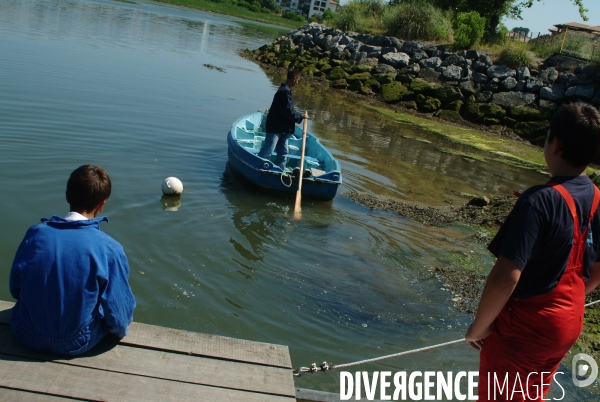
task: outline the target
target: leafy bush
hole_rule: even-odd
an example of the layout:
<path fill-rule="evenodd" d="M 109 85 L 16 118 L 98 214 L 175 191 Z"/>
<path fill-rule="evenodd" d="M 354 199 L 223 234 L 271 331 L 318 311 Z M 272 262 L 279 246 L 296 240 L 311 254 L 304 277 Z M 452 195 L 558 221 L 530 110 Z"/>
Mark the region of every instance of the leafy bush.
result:
<path fill-rule="evenodd" d="M 452 33 L 451 21 L 448 14 L 426 1 L 412 0 L 406 0 L 397 5 L 391 6 L 387 13 L 384 14 L 382 24 L 386 34 L 403 39 L 410 40 L 419 39 L 423 40 L 442 41 L 448 40 Z"/>
<path fill-rule="evenodd" d="M 492 44 L 497 44 L 501 45 L 508 41 L 508 36 L 509 31 L 504 24 L 500 23 L 496 29 L 494 33 L 485 32 L 484 39 L 487 43 Z"/>
<path fill-rule="evenodd" d="M 499 61 L 506 66 L 511 68 L 526 67 L 530 67 L 534 65 L 534 61 L 531 53 L 528 49 L 528 47 L 526 44 L 518 42 L 507 42 L 505 46 L 502 49 L 499 55 Z"/>
<path fill-rule="evenodd" d="M 249 7 L 249 9 L 250 11 L 255 12 L 260 12 L 260 8 L 254 4 Z"/>
<path fill-rule="evenodd" d="M 481 17 L 478 12 L 474 11 L 467 13 L 458 13 L 454 21 L 454 43 L 457 48 L 467 49 L 472 47 L 482 39 L 485 32 L 485 26 L 486 22 L 485 18 Z"/>
<path fill-rule="evenodd" d="M 260 6 L 269 10 L 279 13 L 281 12 L 281 9 L 275 0 L 261 0 L 260 2 Z"/>
<path fill-rule="evenodd" d="M 242 0 L 238 2 L 238 6 L 243 7 L 248 9 L 250 8 L 250 4 L 247 2 Z"/>
<path fill-rule="evenodd" d="M 269 14 L 273 12 L 270 9 L 266 8 L 263 7 L 261 10 L 262 14 L 263 13 Z"/>
<path fill-rule="evenodd" d="M 293 21 L 303 21 L 305 20 L 304 17 L 291 11 L 287 11 L 281 16 L 284 18 L 289 19 Z"/>
<path fill-rule="evenodd" d="M 364 22 L 365 18 L 363 11 L 363 7 L 357 0 L 353 0 L 340 8 L 334 18 L 332 22 L 333 27 L 346 31 L 364 31 L 366 27 Z"/>
<path fill-rule="evenodd" d="M 325 10 L 322 15 L 322 20 L 325 21 L 332 21 L 335 17 L 335 13 L 329 8 Z"/>

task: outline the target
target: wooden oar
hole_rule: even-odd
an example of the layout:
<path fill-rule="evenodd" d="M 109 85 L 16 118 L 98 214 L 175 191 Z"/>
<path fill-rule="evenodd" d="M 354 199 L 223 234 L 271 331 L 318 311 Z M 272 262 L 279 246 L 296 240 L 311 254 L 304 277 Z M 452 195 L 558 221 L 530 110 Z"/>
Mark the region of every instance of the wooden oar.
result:
<path fill-rule="evenodd" d="M 294 220 L 301 220 L 302 216 L 301 215 L 301 190 L 304 173 L 304 161 L 306 140 L 307 126 L 307 119 L 305 116 L 303 124 L 302 143 L 301 152 L 300 165 L 299 180 L 294 212 Z"/>

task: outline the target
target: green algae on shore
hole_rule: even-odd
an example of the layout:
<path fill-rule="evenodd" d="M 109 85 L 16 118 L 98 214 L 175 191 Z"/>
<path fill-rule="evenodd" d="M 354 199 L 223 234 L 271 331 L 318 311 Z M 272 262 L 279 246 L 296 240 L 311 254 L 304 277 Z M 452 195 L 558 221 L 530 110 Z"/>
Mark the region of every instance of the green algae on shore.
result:
<path fill-rule="evenodd" d="M 484 154 L 483 159 L 492 160 L 511 166 L 539 171 L 543 171 L 546 167 L 542 151 L 539 147 L 533 146 L 524 142 L 519 142 L 495 135 L 482 132 L 469 128 L 445 124 L 440 128 L 440 123 L 430 119 L 396 111 L 386 108 L 363 104 L 362 106 L 391 118 L 398 123 L 415 125 L 426 131 L 439 135 L 459 144 L 470 147 Z M 474 157 L 475 154 L 470 154 L 470 158 L 480 160 Z"/>

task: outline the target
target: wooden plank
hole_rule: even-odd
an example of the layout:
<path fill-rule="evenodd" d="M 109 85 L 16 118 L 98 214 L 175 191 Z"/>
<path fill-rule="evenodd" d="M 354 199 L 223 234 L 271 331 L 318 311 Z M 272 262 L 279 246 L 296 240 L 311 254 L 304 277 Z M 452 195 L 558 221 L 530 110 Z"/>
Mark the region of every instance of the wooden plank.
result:
<path fill-rule="evenodd" d="M 240 390 L 287 396 L 295 396 L 293 377 L 291 370 L 287 369 L 214 359 L 120 345 L 109 341 L 105 341 L 92 350 L 76 358 L 62 358 L 57 356 L 29 351 L 18 344 L 9 326 L 0 326 L 0 353 L 34 359 L 51 361 L 76 366 L 144 376 Z"/>
<path fill-rule="evenodd" d="M 287 346 L 238 339 L 220 336 L 173 329 L 134 322 L 130 326 L 129 334 L 120 342 L 128 345 L 139 346 L 209 357 L 266 365 L 291 369 L 291 360 Z"/>
<path fill-rule="evenodd" d="M 145 347 L 182 353 L 265 365 L 292 369 L 288 346 L 265 343 L 186 331 L 133 322 L 129 328 L 129 334 L 121 340 L 121 344 Z M 0 301 L 0 310 L 6 310 L 12 307 L 13 303 Z M 0 313 L 0 320 L 8 320 L 9 316 L 2 318 Z"/>
<path fill-rule="evenodd" d="M 34 393 L 18 390 L 8 389 L 0 386 L 0 401 L 13 401 L 42 402 L 58 402 L 73 401 L 78 399 L 67 398 L 63 398 L 63 397 L 44 394 Z"/>
<path fill-rule="evenodd" d="M 82 399 L 110 401 L 220 401 L 269 402 L 290 402 L 296 399 L 287 397 L 261 394 L 159 379 L 92 369 L 51 362 L 43 362 L 25 358 L 0 354 L 0 387 L 16 389 Z"/>

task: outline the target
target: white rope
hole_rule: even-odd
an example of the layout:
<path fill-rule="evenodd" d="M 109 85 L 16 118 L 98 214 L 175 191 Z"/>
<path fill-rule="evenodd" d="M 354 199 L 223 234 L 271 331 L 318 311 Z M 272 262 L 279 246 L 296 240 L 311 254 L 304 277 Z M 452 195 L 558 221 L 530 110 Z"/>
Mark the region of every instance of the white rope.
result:
<path fill-rule="evenodd" d="M 370 359 L 363 360 L 355 362 L 337 365 L 330 365 L 325 361 L 321 366 L 317 366 L 314 362 L 310 367 L 301 367 L 293 371 L 294 376 L 301 376 L 309 372 L 325 371 L 336 368 L 336 369 L 350 367 L 362 364 L 369 363 L 400 356 L 416 353 L 454 344 L 465 342 L 464 338 L 434 345 L 393 354 Z M 584 307 L 588 307 L 600 303 L 600 299 L 584 305 Z"/>
<path fill-rule="evenodd" d="M 584 305 L 584 307 L 588 307 L 592 305 L 594 305 L 600 303 L 600 300 L 597 300 L 595 301 Z"/>
<path fill-rule="evenodd" d="M 288 175 L 285 175 L 285 172 L 282 172 L 280 179 L 283 185 L 289 188 L 292 184 L 292 177 Z M 286 176 L 290 178 L 290 182 L 289 185 L 285 184 L 284 180 L 283 182 L 283 177 Z"/>
<path fill-rule="evenodd" d="M 390 358 L 397 357 L 410 354 L 424 351 L 462 342 L 466 342 L 464 338 L 456 340 L 435 345 L 416 349 L 384 356 L 376 358 L 368 359 L 351 363 L 343 364 L 339 365 L 335 365 L 335 368 L 342 368 L 349 367 L 361 364 L 373 362 Z"/>

